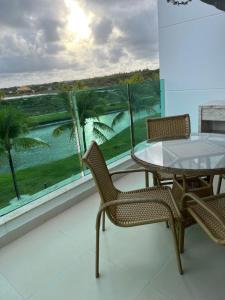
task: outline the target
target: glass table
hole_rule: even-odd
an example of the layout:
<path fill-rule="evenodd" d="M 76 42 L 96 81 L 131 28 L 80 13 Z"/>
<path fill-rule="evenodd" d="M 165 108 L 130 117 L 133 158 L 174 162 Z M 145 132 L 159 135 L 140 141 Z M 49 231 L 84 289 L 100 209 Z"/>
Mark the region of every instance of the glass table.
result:
<path fill-rule="evenodd" d="M 173 180 L 172 193 L 176 202 L 182 213 L 184 220 L 184 227 L 188 227 L 194 223 L 193 219 L 183 207 L 182 200 L 184 194 L 191 192 L 202 198 L 213 195 L 213 175 L 225 173 L 225 134 L 200 134 L 193 134 L 189 137 L 180 139 L 157 141 L 146 141 L 136 146 L 132 151 L 132 158 L 140 165 L 157 176 L 157 173 L 167 173 L 173 176 Z"/>
<path fill-rule="evenodd" d="M 158 141 L 147 141 L 134 147 L 131 154 L 133 159 L 141 166 L 152 172 L 162 172 L 177 175 L 191 176 L 221 174 L 225 173 L 225 134 L 211 134 L 199 133 L 197 134 L 192 134 L 189 138 Z"/>

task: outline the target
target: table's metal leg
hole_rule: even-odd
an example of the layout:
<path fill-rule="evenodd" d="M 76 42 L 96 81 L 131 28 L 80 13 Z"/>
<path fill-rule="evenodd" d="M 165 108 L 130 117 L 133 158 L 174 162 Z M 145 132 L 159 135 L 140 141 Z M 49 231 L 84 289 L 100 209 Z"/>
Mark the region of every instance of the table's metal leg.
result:
<path fill-rule="evenodd" d="M 219 177 L 217 189 L 217 194 L 219 194 L 221 189 L 222 180 L 222 176 L 220 175 Z"/>
<path fill-rule="evenodd" d="M 149 187 L 149 173 L 146 169 L 145 174 L 145 186 L 148 187 Z"/>

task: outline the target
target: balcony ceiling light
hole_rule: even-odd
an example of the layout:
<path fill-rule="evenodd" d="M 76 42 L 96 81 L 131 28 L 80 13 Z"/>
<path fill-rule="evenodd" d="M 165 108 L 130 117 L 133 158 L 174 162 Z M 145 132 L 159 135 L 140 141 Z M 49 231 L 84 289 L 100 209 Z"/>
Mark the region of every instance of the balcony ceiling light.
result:
<path fill-rule="evenodd" d="M 179 5 L 177 6 L 182 5 L 186 5 L 193 0 L 185 0 L 181 1 L 175 0 L 167 0 L 168 3 L 172 3 L 174 5 Z"/>

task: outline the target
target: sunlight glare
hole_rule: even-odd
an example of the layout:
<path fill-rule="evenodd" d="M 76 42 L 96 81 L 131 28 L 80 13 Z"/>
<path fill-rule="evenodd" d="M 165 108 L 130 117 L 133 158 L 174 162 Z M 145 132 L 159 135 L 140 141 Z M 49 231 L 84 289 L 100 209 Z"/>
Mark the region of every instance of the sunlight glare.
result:
<path fill-rule="evenodd" d="M 68 31 L 74 35 L 74 39 L 78 42 L 82 40 L 86 40 L 89 38 L 90 34 L 89 23 L 89 19 L 88 17 L 79 5 L 75 0 L 65 0 L 66 6 L 68 7 L 69 13 L 67 23 L 67 27 Z"/>

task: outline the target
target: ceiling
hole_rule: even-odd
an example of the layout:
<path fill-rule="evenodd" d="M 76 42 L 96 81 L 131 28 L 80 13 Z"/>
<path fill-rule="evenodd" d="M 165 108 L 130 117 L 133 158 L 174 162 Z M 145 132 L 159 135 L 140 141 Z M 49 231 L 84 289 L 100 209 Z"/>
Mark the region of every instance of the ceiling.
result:
<path fill-rule="evenodd" d="M 221 10 L 225 11 L 225 0 L 200 0 L 203 2 L 207 4 L 208 4 L 212 5 Z"/>

